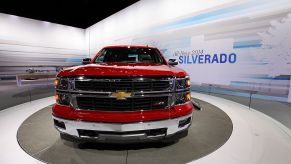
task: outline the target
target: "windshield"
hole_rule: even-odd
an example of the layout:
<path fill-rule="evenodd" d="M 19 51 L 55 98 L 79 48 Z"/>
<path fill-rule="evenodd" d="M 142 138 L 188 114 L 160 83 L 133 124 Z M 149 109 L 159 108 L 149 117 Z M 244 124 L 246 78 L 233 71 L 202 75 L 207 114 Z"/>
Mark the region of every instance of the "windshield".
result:
<path fill-rule="evenodd" d="M 129 48 L 123 47 L 125 48 L 107 48 L 103 49 L 94 62 L 97 63 L 110 62 L 114 62 L 133 63 L 148 63 L 165 64 L 165 63 L 161 55 L 157 49 L 153 48 Z"/>

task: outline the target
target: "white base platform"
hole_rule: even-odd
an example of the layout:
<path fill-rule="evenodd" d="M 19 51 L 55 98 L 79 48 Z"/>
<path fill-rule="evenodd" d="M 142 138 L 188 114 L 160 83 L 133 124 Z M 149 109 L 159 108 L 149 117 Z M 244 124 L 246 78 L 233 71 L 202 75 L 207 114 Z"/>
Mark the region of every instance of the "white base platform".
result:
<path fill-rule="evenodd" d="M 291 164 L 291 134 L 290 130 L 280 123 L 264 114 L 253 109 L 249 109 L 248 107 L 225 99 L 203 94 L 192 92 L 192 97 L 194 97 L 212 104 L 224 111 L 231 119 L 233 124 L 233 131 L 228 141 L 220 148 L 214 152 L 198 160 L 191 162 L 192 163 L 206 164 L 210 163 L 233 164 Z"/>
<path fill-rule="evenodd" d="M 290 130 L 280 123 L 262 113 L 237 103 L 217 97 L 198 93 L 192 93 L 192 97 L 194 97 L 210 103 L 216 106 L 225 112 L 231 119 L 233 123 L 233 132 L 228 141 L 224 145 L 214 152 L 197 160 L 190 162 L 193 163 L 206 164 L 210 163 L 237 164 L 289 164 L 291 161 L 291 134 Z M 35 112 L 45 107 L 54 103 L 54 97 L 50 97 L 30 102 L 32 103 L 26 103 L 0 111 L 0 128 L 2 131 L 0 137 L 0 163 L 19 163 L 26 164 L 42 163 L 24 152 L 18 144 L 16 136 L 18 128 L 25 119 Z"/>

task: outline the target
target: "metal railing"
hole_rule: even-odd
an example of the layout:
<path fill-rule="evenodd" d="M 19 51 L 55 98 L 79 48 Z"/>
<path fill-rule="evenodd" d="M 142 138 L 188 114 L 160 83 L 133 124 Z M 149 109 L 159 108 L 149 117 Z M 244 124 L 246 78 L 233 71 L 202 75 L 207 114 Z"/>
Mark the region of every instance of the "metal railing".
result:
<path fill-rule="evenodd" d="M 53 96 L 55 92 L 54 90 L 53 81 L 54 78 L 41 78 L 39 79 L 24 79 L 10 80 L 12 79 L 6 80 L 0 80 L 0 110 L 4 110 L 4 109 L 24 103 L 29 102 L 42 98 Z"/>
<path fill-rule="evenodd" d="M 221 87 L 211 84 L 208 85 L 206 84 L 202 85 L 192 85 L 191 87 L 191 91 L 210 95 L 223 98 L 229 100 L 242 104 L 248 107 L 248 109 L 252 110 L 256 110 L 261 112 L 271 117 L 280 122 L 284 125 L 290 129 L 291 129 L 291 103 L 287 102 L 285 98 L 276 97 L 271 95 L 263 95 L 262 93 L 255 91 L 250 90 L 234 89 L 221 88 Z"/>

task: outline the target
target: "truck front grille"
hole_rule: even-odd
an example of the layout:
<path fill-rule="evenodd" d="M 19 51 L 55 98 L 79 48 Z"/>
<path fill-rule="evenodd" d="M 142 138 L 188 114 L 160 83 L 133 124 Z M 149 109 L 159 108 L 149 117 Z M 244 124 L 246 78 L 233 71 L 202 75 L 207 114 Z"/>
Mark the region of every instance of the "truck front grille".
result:
<path fill-rule="evenodd" d="M 161 109 L 165 109 L 168 105 L 168 96 L 164 96 L 162 97 L 153 97 L 133 98 L 129 98 L 125 100 L 118 100 L 114 98 L 107 98 L 87 97 L 77 97 L 77 104 L 79 109 L 84 110 L 91 110 L 112 111 L 135 111 L 146 110 Z"/>
<path fill-rule="evenodd" d="M 109 92 L 113 92 L 121 90 L 126 91 L 136 92 L 141 91 L 162 91 L 166 90 L 170 88 L 170 85 L 169 81 L 121 81 L 115 82 L 117 81 L 111 81 L 107 82 L 103 81 L 97 81 L 91 80 L 93 81 L 75 81 L 75 89 L 77 90 L 90 91 Z"/>

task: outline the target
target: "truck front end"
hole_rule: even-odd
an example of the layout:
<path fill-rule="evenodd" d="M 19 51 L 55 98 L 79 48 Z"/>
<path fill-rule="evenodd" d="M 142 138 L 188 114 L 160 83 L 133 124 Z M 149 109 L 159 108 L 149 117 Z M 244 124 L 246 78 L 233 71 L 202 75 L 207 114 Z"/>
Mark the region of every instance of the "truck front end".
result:
<path fill-rule="evenodd" d="M 193 108 L 191 101 L 190 88 L 190 79 L 187 74 L 170 67 L 167 63 L 154 64 L 150 63 L 134 63 L 133 66 L 130 62 L 125 65 L 124 64 L 118 65 L 112 63 L 103 65 L 91 63 L 90 65 L 75 68 L 68 71 L 60 73 L 55 81 L 56 95 L 56 103 L 53 107 L 53 118 L 56 129 L 61 133 L 61 137 L 73 141 L 122 142 L 134 142 L 178 139 L 187 135 L 188 129 L 191 124 Z M 146 51 L 149 55 L 152 48 L 144 48 L 141 49 L 151 49 Z M 133 56 L 131 52 L 129 58 Z M 166 71 L 164 70 L 169 67 Z"/>

